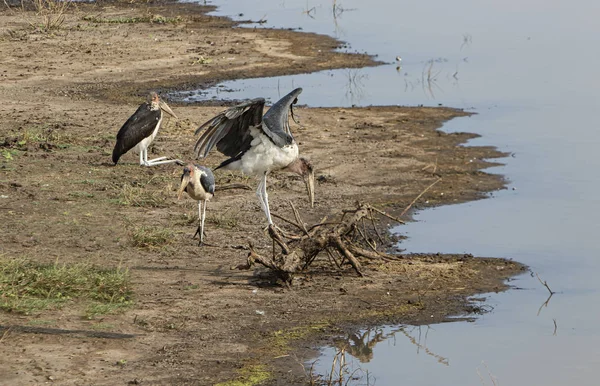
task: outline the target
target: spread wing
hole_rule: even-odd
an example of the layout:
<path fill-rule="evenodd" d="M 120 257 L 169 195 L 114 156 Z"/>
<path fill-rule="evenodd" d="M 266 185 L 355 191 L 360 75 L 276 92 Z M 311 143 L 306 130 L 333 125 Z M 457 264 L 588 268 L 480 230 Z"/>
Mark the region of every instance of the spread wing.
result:
<path fill-rule="evenodd" d="M 116 164 L 121 156 L 130 150 L 145 138 L 151 135 L 159 121 L 161 117 L 161 110 L 150 110 L 150 104 L 144 102 L 137 110 L 124 124 L 117 133 L 117 141 L 113 151 L 112 158 L 113 162 Z"/>
<path fill-rule="evenodd" d="M 282 147 L 291 144 L 293 141 L 293 137 L 290 130 L 289 121 L 289 112 L 293 104 L 297 103 L 297 98 L 303 90 L 301 88 L 297 88 L 282 98 L 271 107 L 263 117 L 263 122 L 262 129 L 264 133 L 268 135 L 275 145 Z"/>
<path fill-rule="evenodd" d="M 196 130 L 195 135 L 197 135 L 203 130 L 205 130 L 196 143 L 194 149 L 197 158 L 204 158 L 215 145 L 220 152 L 229 157 L 235 157 L 249 149 L 253 138 L 250 134 L 250 127 L 255 127 L 261 124 L 263 110 L 265 102 L 264 98 L 257 98 L 232 107 L 224 111 L 202 125 Z"/>

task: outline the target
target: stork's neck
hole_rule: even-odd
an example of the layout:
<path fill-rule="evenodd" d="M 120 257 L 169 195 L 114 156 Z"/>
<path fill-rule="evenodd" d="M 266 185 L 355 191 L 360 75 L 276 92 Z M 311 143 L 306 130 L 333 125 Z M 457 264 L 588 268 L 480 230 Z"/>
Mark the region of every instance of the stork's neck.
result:
<path fill-rule="evenodd" d="M 295 173 L 299 175 L 303 175 L 305 173 L 302 161 L 301 162 L 300 158 L 297 158 L 284 169 L 290 172 Z"/>
<path fill-rule="evenodd" d="M 155 111 L 160 110 L 160 107 L 159 102 L 153 101 L 151 101 L 150 105 L 150 109 L 151 111 Z"/>

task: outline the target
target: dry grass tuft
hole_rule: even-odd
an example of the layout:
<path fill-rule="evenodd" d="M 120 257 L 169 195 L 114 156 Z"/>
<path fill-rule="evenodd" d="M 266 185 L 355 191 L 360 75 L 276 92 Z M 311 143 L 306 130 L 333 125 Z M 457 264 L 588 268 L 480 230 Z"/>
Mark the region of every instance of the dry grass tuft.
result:
<path fill-rule="evenodd" d="M 233 229 L 237 227 L 238 223 L 238 213 L 229 214 L 229 208 L 221 213 L 214 212 L 214 213 L 206 216 L 206 221 L 210 224 L 212 224 L 219 228 Z M 195 217 L 196 223 L 198 220 L 197 215 Z"/>
<path fill-rule="evenodd" d="M 149 226 L 141 226 L 143 227 L 136 228 L 130 231 L 132 243 L 135 247 L 146 248 L 161 248 L 171 244 L 175 241 L 174 233 L 168 228 Z"/>
<path fill-rule="evenodd" d="M 41 19 L 41 24 L 36 23 L 29 21 L 29 22 L 33 27 L 38 28 L 46 32 L 53 30 L 60 29 L 65 20 L 66 13 L 73 2 L 70 0 L 31 0 L 34 9 L 37 17 Z M 26 5 L 26 1 L 22 0 L 21 1 L 22 10 L 25 11 Z"/>
<path fill-rule="evenodd" d="M 118 195 L 117 202 L 121 205 L 139 207 L 148 207 L 159 208 L 166 207 L 166 199 L 165 192 L 161 190 L 154 190 L 147 186 L 134 186 L 126 183 L 122 187 Z"/>

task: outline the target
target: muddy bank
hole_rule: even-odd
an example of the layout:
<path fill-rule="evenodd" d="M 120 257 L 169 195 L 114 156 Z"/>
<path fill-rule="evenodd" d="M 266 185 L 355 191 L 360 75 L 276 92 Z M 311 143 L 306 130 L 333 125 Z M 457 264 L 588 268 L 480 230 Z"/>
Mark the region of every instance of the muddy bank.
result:
<path fill-rule="evenodd" d="M 309 347 L 342 330 L 371 323 L 436 323 L 449 316 L 477 311 L 465 299 L 477 293 L 504 290 L 503 280 L 524 269 L 512 261 L 451 255 L 406 256 L 401 262 L 365 264 L 366 278 L 357 278 L 351 270 L 335 271 L 324 260 L 296 279 L 292 291 L 272 285 L 261 269 L 242 271 L 229 269 L 245 260 L 248 241 L 264 252 L 272 245 L 263 232 L 264 218 L 253 192 L 257 182 L 236 174 L 218 173 L 218 183 L 246 183 L 253 189 L 220 191 L 208 206 L 207 241 L 216 246 L 199 248 L 194 239 L 196 202 L 175 199 L 181 168 L 173 165 L 141 168 L 135 154 L 127 154 L 116 168 L 109 163 L 115 134 L 149 89 L 165 90 L 243 77 L 297 73 L 329 68 L 373 65 L 371 57 L 331 52 L 339 43 L 328 37 L 287 31 L 236 29 L 229 20 L 206 16 L 202 7 L 188 5 L 80 5 L 70 10 L 63 28 L 50 34 L 33 31 L 28 24 L 35 14 L 5 11 L 0 14 L 0 36 L 2 47 L 0 95 L 0 228 L 3 235 L 0 252 L 6 258 L 23 258 L 43 262 L 89 262 L 105 267 L 126 266 L 131 273 L 136 302 L 124 312 L 85 317 L 83 302 L 71 302 L 62 307 L 28 315 L 0 312 L 0 326 L 18 326 L 0 331 L 3 358 L 0 364 L 0 380 L 13 386 L 54 381 L 58 384 L 211 384 L 234 380 L 263 381 L 269 384 L 302 384 L 306 379 L 300 364 Z M 301 179 L 285 174 L 275 174 L 268 182 L 272 212 L 287 215 L 287 200 L 294 200 L 308 222 L 350 206 L 357 200 L 366 201 L 397 214 L 436 179 L 443 179 L 419 199 L 415 208 L 474 200 L 503 187 L 503 179 L 480 171 L 502 154 L 490 147 L 458 147 L 473 135 L 436 132 L 446 120 L 467 115 L 464 111 L 445 108 L 376 107 L 344 109 L 297 109 L 303 126 L 291 125 L 302 151 L 317 167 L 316 206 L 310 209 Z M 223 108 L 204 106 L 173 106 L 180 119 L 166 121 L 149 153 L 191 160 L 195 128 Z M 145 226 L 169 234 L 162 244 L 139 245 L 134 239 Z M 215 167 L 222 159 L 214 153 L 205 162 Z"/>

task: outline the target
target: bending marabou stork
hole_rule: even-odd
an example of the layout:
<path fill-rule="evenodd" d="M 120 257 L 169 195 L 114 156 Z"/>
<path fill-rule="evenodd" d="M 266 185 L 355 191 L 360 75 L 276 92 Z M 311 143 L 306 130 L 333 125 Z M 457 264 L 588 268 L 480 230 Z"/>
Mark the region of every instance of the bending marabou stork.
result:
<path fill-rule="evenodd" d="M 215 145 L 219 151 L 230 158 L 219 165 L 215 170 L 221 168 L 228 170 L 239 170 L 246 174 L 256 175 L 261 178 L 256 193 L 267 218 L 269 225 L 273 225 L 269 207 L 266 181 L 268 172 L 282 170 L 295 173 L 304 177 L 311 205 L 314 206 L 314 172 L 311 163 L 307 160 L 299 157 L 299 150 L 290 130 L 288 119 L 288 110 L 292 112 L 293 117 L 292 105 L 296 103 L 298 95 L 302 92 L 302 88 L 297 88 L 279 100 L 263 115 L 265 99 L 257 98 L 232 107 L 226 110 L 202 125 L 196 130 L 195 135 L 206 129 L 195 144 L 195 153 L 197 157 L 204 158 Z"/>
<path fill-rule="evenodd" d="M 206 204 L 214 195 L 215 189 L 215 181 L 213 173 L 209 168 L 202 166 L 193 164 L 189 164 L 184 169 L 181 178 L 181 184 L 178 193 L 178 199 L 180 199 L 184 191 L 193 199 L 198 201 L 198 213 L 199 225 L 196 232 L 193 237 L 199 234 L 199 246 L 203 245 L 204 230 L 203 232 L 205 218 Z"/>
<path fill-rule="evenodd" d="M 113 161 L 116 165 L 121 156 L 134 148 L 139 152 L 140 161 L 140 165 L 145 166 L 151 166 L 175 162 L 182 163 L 178 160 L 166 160 L 167 157 L 160 157 L 152 160 L 148 160 L 147 149 L 157 135 L 164 117 L 163 110 L 177 119 L 177 117 L 167 104 L 161 100 L 156 92 L 151 92 L 148 96 L 146 102 L 141 105 L 137 110 L 125 123 L 118 132 L 117 137 L 117 141 L 113 150 L 112 157 Z"/>

